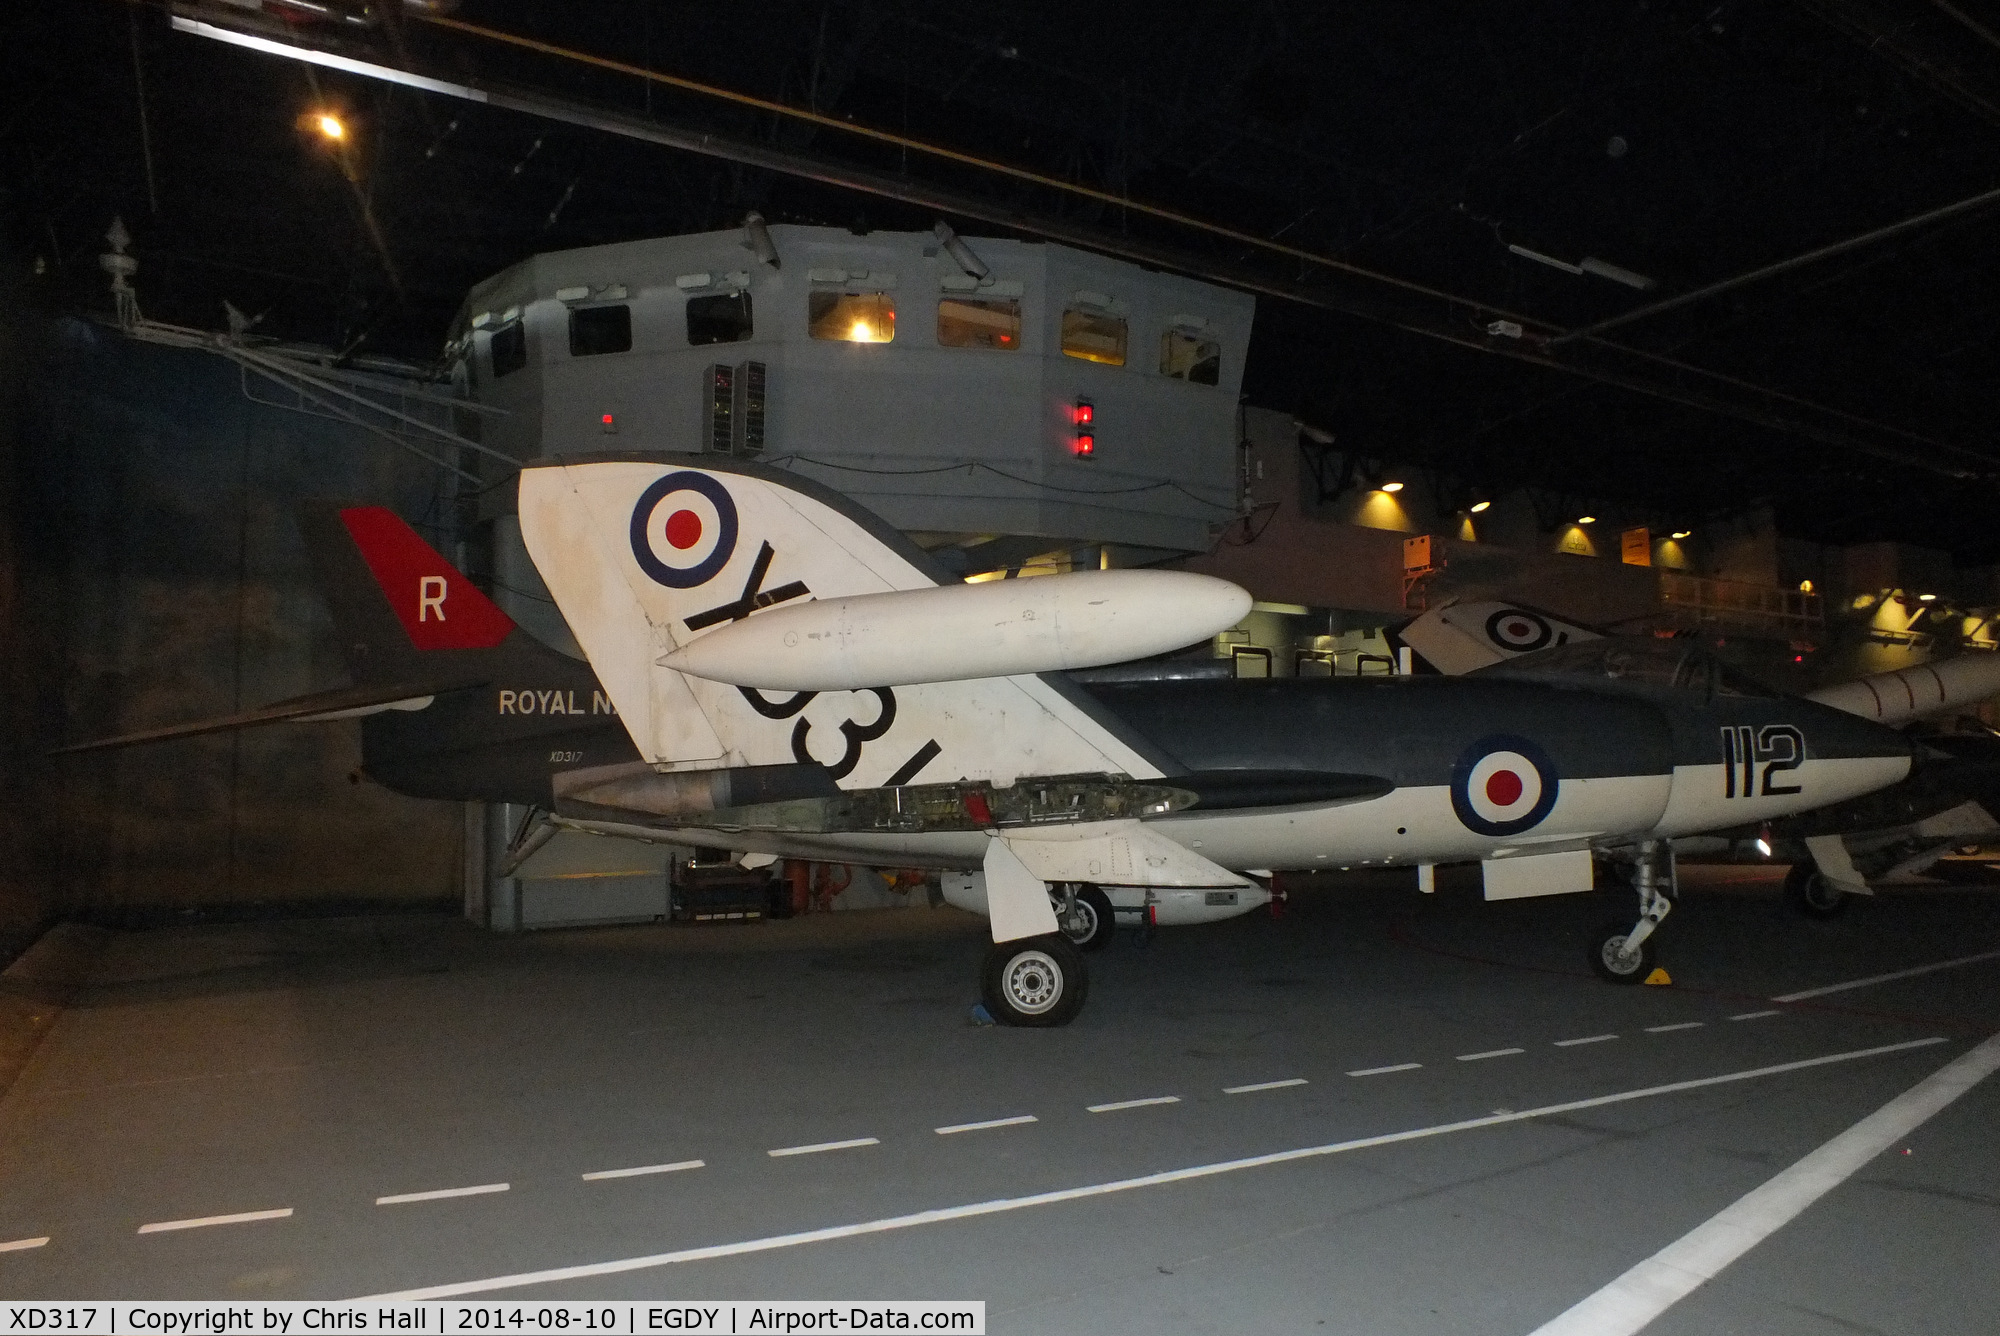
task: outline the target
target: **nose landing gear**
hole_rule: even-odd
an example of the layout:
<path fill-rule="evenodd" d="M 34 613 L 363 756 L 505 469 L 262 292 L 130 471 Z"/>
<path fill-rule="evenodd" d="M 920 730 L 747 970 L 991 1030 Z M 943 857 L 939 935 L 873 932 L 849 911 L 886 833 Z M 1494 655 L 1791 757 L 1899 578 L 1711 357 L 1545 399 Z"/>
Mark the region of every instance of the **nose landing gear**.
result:
<path fill-rule="evenodd" d="M 1669 912 L 1678 893 L 1676 865 L 1671 845 L 1661 840 L 1641 841 L 1634 863 L 1633 883 L 1639 899 L 1639 919 L 1629 927 L 1621 920 L 1605 924 L 1593 936 L 1589 953 L 1590 966 L 1601 979 L 1618 984 L 1638 984 L 1654 970 L 1658 951 L 1652 936 Z"/>

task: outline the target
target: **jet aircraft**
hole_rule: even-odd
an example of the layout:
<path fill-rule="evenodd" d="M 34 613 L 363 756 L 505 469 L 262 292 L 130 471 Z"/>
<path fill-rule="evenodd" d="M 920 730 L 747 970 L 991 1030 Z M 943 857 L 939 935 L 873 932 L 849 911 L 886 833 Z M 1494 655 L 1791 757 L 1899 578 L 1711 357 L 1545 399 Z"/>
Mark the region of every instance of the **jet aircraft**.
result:
<path fill-rule="evenodd" d="M 1139 586 L 1087 585 L 1095 572 L 983 586 L 958 584 L 906 538 L 835 492 L 774 468 L 711 456 L 569 457 L 524 468 L 518 501 L 524 541 L 630 736 L 637 760 L 564 771 L 553 782 L 557 815 L 607 828 L 773 855 L 979 873 L 993 940 L 981 976 L 988 1009 L 1011 1025 L 1057 1026 L 1077 1015 L 1088 987 L 1083 958 L 1057 925 L 1088 888 L 1242 897 L 1273 871 L 1481 860 L 1491 895 L 1589 888 L 1593 849 L 1632 861 L 1640 915 L 1600 932 L 1592 959 L 1605 978 L 1636 981 L 1651 968 L 1650 936 L 1670 907 L 1672 837 L 1820 808 L 1896 783 L 1910 771 L 1910 747 L 1898 733 L 1846 713 L 1711 676 L 1698 681 L 1446 678 L 1075 681 L 1095 626 L 1165 621 L 1181 632 L 1226 612 L 1227 599 L 1203 592 L 1187 617 Z"/>

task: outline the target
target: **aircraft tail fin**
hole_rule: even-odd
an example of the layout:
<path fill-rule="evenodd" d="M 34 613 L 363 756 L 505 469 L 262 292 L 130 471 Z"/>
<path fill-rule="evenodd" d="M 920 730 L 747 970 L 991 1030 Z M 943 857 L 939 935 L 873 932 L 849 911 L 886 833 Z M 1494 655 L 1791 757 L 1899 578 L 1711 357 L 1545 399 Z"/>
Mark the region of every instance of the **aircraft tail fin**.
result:
<path fill-rule="evenodd" d="M 819 763 L 846 789 L 971 779 L 1005 785 L 1024 775 L 1111 773 L 1151 778 L 1175 768 L 1073 685 L 1054 677 L 1024 674 L 842 690 L 767 691 L 690 676 L 659 662 L 697 639 L 776 607 L 956 584 L 907 538 L 853 502 L 805 478 L 757 464 L 708 455 L 571 457 L 529 465 L 520 476 L 518 509 L 528 551 L 646 761 L 676 769 Z M 914 625 L 896 633 L 921 638 L 926 628 Z"/>

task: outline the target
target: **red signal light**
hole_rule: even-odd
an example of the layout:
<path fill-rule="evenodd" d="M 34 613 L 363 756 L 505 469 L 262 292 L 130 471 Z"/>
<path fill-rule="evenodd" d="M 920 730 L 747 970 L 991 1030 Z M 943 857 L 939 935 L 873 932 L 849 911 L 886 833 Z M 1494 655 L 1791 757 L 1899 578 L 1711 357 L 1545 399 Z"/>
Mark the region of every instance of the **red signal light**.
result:
<path fill-rule="evenodd" d="M 1094 436 L 1088 433 L 1080 433 L 1074 438 L 1073 453 L 1079 457 L 1090 457 L 1094 452 Z"/>
<path fill-rule="evenodd" d="M 1079 426 L 1088 426 L 1094 422 L 1094 408 L 1090 402 L 1079 400 L 1075 405 L 1073 412 L 1073 422 Z"/>

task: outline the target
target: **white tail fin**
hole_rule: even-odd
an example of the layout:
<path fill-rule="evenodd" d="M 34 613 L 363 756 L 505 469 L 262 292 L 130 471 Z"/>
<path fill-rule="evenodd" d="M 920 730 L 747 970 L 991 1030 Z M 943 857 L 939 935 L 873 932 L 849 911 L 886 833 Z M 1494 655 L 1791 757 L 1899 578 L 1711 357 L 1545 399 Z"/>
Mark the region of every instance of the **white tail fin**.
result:
<path fill-rule="evenodd" d="M 1157 778 L 1169 765 L 1064 680 L 1029 675 L 832 692 L 769 693 L 686 676 L 657 662 L 694 638 L 767 609 L 801 601 L 934 587 L 951 581 L 914 544 L 853 503 L 811 482 L 765 467 L 704 456 L 667 460 L 654 456 L 546 462 L 523 469 L 518 489 L 522 534 L 534 561 L 646 760 L 673 770 L 821 762 L 844 789 L 975 778 L 1006 786 L 1022 775 L 1105 773 Z"/>

